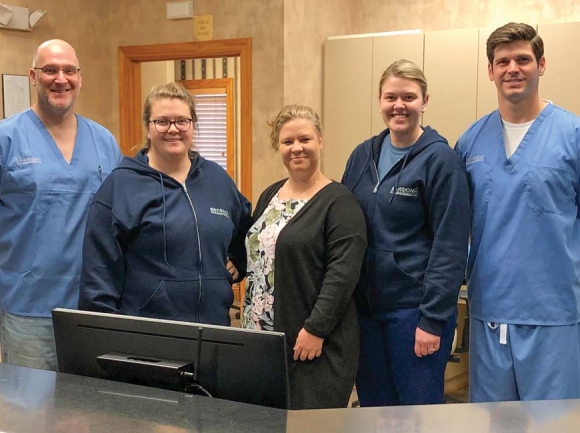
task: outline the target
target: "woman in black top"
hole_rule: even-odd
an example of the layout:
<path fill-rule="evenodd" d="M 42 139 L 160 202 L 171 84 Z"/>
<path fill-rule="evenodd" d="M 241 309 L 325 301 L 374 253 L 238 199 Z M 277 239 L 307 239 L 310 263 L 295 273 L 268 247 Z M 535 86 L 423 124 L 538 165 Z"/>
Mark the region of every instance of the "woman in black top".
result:
<path fill-rule="evenodd" d="M 248 287 L 243 304 L 242 327 L 286 332 L 289 355 L 290 391 L 291 408 L 295 409 L 345 407 L 351 393 L 357 369 L 359 337 L 355 306 L 352 295 L 357 282 L 366 245 L 366 233 L 364 217 L 356 200 L 347 188 L 326 178 L 320 170 L 320 154 L 324 144 L 318 115 L 308 107 L 293 105 L 283 108 L 272 125 L 271 140 L 272 147 L 279 152 L 289 177 L 268 187 L 260 197 L 253 216 L 254 223 L 246 237 L 246 245 L 248 256 Z"/>

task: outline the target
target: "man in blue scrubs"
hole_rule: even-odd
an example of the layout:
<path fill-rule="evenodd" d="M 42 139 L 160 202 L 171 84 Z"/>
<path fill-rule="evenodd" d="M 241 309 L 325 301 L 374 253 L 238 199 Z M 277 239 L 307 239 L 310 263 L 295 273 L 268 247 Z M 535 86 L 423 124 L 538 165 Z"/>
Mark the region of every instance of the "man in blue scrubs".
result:
<path fill-rule="evenodd" d="M 495 30 L 487 40 L 488 74 L 497 87 L 498 109 L 474 123 L 459 139 L 456 149 L 466 163 L 473 210 L 471 246 L 467 273 L 471 313 L 470 378 L 470 400 L 474 402 L 488 401 L 580 398 L 580 210 L 579 203 L 580 181 L 580 118 L 539 97 L 539 81 L 546 68 L 543 41 L 533 28 L 525 24 L 509 23 Z"/>
<path fill-rule="evenodd" d="M 0 122 L 0 341 L 3 362 L 36 368 L 57 370 L 51 314 L 54 307 L 76 308 L 78 300 L 82 242 L 89 203 L 106 175 L 112 171 L 121 159 L 119 148 L 111 133 L 98 124 L 75 113 L 74 106 L 82 84 L 81 70 L 74 48 L 63 40 L 50 40 L 37 47 L 29 74 L 32 85 L 36 87 L 38 101 L 28 110 Z"/>

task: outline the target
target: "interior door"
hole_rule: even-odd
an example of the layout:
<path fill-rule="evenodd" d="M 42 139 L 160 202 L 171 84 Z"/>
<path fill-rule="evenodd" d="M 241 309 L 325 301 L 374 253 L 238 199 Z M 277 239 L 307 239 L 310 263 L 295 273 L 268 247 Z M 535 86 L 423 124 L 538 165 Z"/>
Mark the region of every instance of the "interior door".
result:
<path fill-rule="evenodd" d="M 194 142 L 201 155 L 222 165 L 233 179 L 237 179 L 235 171 L 235 145 L 233 81 L 232 77 L 219 79 L 185 80 L 180 82 L 194 97 L 196 104 L 196 111 L 198 118 L 197 130 L 194 135 Z"/>

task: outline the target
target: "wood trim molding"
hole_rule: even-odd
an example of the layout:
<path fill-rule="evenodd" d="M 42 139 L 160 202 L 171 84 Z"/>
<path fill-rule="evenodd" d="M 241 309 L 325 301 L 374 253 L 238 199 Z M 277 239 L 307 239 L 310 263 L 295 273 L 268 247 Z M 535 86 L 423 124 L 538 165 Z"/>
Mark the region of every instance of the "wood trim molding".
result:
<path fill-rule="evenodd" d="M 133 154 L 132 148 L 142 142 L 141 101 L 141 63 L 146 62 L 205 58 L 232 57 L 240 57 L 241 107 L 240 125 L 241 131 L 240 142 L 241 156 L 240 188 L 243 195 L 251 201 L 252 197 L 252 38 L 246 38 L 197 42 L 191 42 L 130 46 L 118 47 L 120 146 L 123 153 L 127 155 Z"/>
<path fill-rule="evenodd" d="M 141 103 L 141 67 L 140 63 L 132 61 L 128 58 L 119 50 L 118 54 L 119 76 L 120 140 L 120 145 L 122 153 L 126 155 L 131 155 L 135 153 L 132 148 L 142 142 Z"/>

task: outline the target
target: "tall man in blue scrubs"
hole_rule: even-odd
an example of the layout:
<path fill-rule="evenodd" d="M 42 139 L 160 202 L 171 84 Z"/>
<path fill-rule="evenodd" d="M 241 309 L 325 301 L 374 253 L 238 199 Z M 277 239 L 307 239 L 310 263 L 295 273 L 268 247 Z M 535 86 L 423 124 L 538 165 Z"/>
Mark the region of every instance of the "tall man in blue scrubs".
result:
<path fill-rule="evenodd" d="M 539 97 L 539 80 L 546 68 L 543 41 L 533 28 L 525 24 L 509 23 L 495 30 L 487 40 L 488 72 L 497 89 L 498 109 L 474 123 L 459 139 L 456 149 L 466 163 L 473 210 L 471 246 L 467 273 L 471 313 L 471 335 L 469 377 L 471 402 L 490 401 L 580 398 L 580 206 L 580 118 Z"/>
<path fill-rule="evenodd" d="M 3 362 L 36 368 L 57 370 L 51 311 L 54 307 L 76 308 L 78 301 L 82 241 L 89 203 L 104 178 L 122 160 L 119 148 L 111 133 L 98 124 L 75 113 L 74 106 L 82 84 L 81 70 L 74 48 L 63 40 L 50 40 L 37 47 L 29 74 L 31 84 L 37 88 L 38 101 L 29 110 L 0 122 L 0 341 Z"/>

